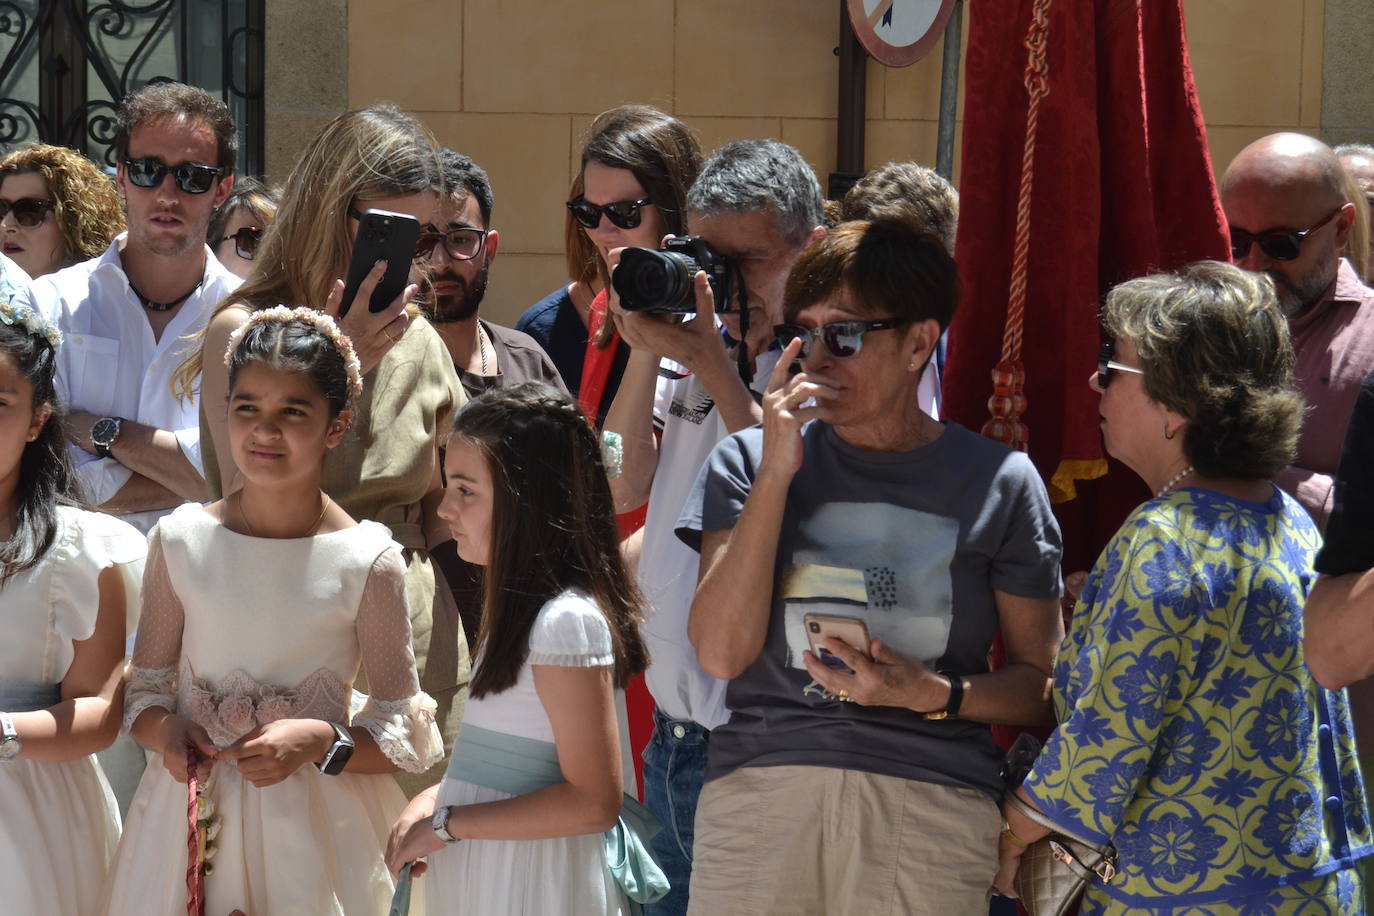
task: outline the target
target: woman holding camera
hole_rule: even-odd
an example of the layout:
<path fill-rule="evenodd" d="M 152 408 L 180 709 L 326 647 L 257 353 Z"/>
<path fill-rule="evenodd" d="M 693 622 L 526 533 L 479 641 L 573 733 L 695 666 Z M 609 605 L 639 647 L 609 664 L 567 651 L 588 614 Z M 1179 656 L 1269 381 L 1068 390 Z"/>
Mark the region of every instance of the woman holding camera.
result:
<path fill-rule="evenodd" d="M 1102 320 L 1110 343 L 1091 382 L 1098 393 L 1106 451 L 1136 472 L 1156 495 L 1133 512 L 1103 552 L 1085 585 L 1056 665 L 1054 697 L 1060 722 L 1018 793 L 1018 802 L 1033 806 L 1060 828 L 1098 845 L 1115 845 L 1117 875 L 1110 883 L 1090 882 L 1080 913 L 1363 913 L 1356 860 L 1374 851 L 1345 694 L 1318 687 L 1303 660 L 1302 614 L 1320 536 L 1305 510 L 1270 481 L 1293 457 L 1304 407 L 1293 386 L 1290 335 L 1269 278 L 1218 262 L 1200 262 L 1174 274 L 1141 278 L 1118 285 L 1107 297 Z M 1008 801 L 997 888 L 1010 894 L 1025 846 L 1048 832 Z"/>
<path fill-rule="evenodd" d="M 367 305 L 386 265 L 380 262 L 367 276 L 340 326 L 355 344 L 366 387 L 357 400 L 350 434 L 325 459 L 322 489 L 354 519 L 381 522 L 405 550 L 407 598 L 422 689 L 439 703 L 439 720 L 448 748 L 456 731 L 468 669 L 466 646 L 449 589 L 437 586 L 427 549 L 427 535 L 433 533 L 435 543 L 448 537 L 435 513 L 443 492 L 437 456 L 437 434 L 466 399 L 443 341 L 426 321 L 406 307 L 418 288 L 412 284 L 384 310 L 373 314 Z M 230 336 L 254 311 L 280 304 L 307 304 L 337 316 L 360 214 L 371 207 L 412 215 L 423 225 L 432 222 L 441 187 L 437 146 L 419 122 L 390 106 L 375 106 L 338 115 L 311 143 L 285 182 L 275 222 L 257 248 L 254 273 L 211 317 L 200 352 L 179 370 L 178 383 L 189 387 L 200 373 L 202 444 L 206 476 L 213 499 L 236 491 L 241 483 L 228 444 L 226 345 Z M 442 761 L 427 774 L 397 776 L 411 793 L 433 783 L 444 770 Z"/>
<path fill-rule="evenodd" d="M 649 106 L 625 105 L 603 113 L 593 122 L 567 206 L 565 233 L 569 273 L 574 282 L 537 302 L 519 318 L 517 329 L 533 336 L 550 356 L 568 388 L 600 422 L 605 418 L 623 374 L 628 356 L 624 348 L 606 338 L 589 344 L 593 330 L 600 327 L 606 312 L 607 255 L 611 250 L 623 247 L 657 248 L 664 235 L 685 233 L 684 201 L 703 160 L 695 137 L 681 121 Z M 583 378 L 584 364 L 590 361 L 595 377 Z"/>
<path fill-rule="evenodd" d="M 702 668 L 728 681 L 729 721 L 714 730 L 698 812 L 690 913 L 984 913 L 1000 828 L 1001 758 L 988 724 L 1045 724 L 1050 666 L 1063 629 L 1058 608 L 1060 539 L 1043 484 L 1027 457 L 956 425 L 937 422 L 918 408 L 916 383 L 959 299 L 957 268 L 939 240 L 897 220 L 842 224 L 803 252 L 787 280 L 784 324 L 774 329 L 784 349 L 763 399 L 764 424 L 730 435 L 711 454 L 682 513 L 678 534 L 701 551 L 701 575 L 687 628 Z M 987 652 L 999 634 L 1006 649 L 1007 665 L 990 673 Z"/>

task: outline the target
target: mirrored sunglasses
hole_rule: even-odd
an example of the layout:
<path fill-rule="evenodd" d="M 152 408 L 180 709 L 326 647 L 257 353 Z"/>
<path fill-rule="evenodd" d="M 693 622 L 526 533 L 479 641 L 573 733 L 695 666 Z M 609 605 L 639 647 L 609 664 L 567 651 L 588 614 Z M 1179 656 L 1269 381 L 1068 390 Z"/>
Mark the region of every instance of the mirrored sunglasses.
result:
<path fill-rule="evenodd" d="M 1344 204 L 1316 223 L 1304 230 L 1288 231 L 1274 230 L 1253 234 L 1234 226 L 1230 227 L 1231 248 L 1233 260 L 1239 261 L 1247 256 L 1253 244 L 1258 244 L 1263 252 L 1272 259 L 1283 261 L 1296 259 L 1300 255 L 1301 246 L 1307 237 L 1324 226 L 1336 217 L 1343 210 Z"/>
<path fill-rule="evenodd" d="M 1102 345 L 1100 352 L 1097 373 L 1097 383 L 1100 388 L 1104 389 L 1108 387 L 1115 371 L 1127 372 L 1144 376 L 1144 371 L 1139 368 L 1126 365 L 1113 360 L 1114 352 L 1114 346 L 1109 342 Z"/>
<path fill-rule="evenodd" d="M 18 226 L 25 228 L 34 228 L 42 224 L 47 212 L 55 209 L 55 203 L 51 200 L 32 198 L 21 198 L 13 201 L 0 199 L 0 221 L 12 211 Z"/>
<path fill-rule="evenodd" d="M 177 187 L 184 192 L 191 194 L 202 194 L 212 189 L 217 179 L 224 173 L 224 169 L 193 163 L 185 163 L 171 168 L 156 158 L 129 158 L 124 163 L 128 180 L 137 187 L 147 189 L 158 187 L 170 171 Z"/>
<path fill-rule="evenodd" d="M 896 328 L 901 322 L 894 318 L 866 320 L 848 320 L 829 323 L 816 328 L 808 328 L 793 324 L 776 325 L 773 330 L 780 346 L 785 349 L 794 339 L 802 339 L 802 344 L 799 357 L 804 358 L 809 355 L 813 339 L 819 339 L 833 358 L 842 359 L 850 358 L 861 352 L 863 336 L 866 332 Z"/>
<path fill-rule="evenodd" d="M 483 249 L 488 231 L 469 227 L 459 227 L 442 232 L 434 231 L 425 231 L 418 237 L 415 248 L 415 259 L 425 261 L 430 259 L 436 247 L 441 243 L 448 258 L 452 260 L 470 260 L 478 256 Z"/>
<path fill-rule="evenodd" d="M 261 227 L 242 227 L 234 233 L 223 237 L 219 241 L 233 240 L 235 244 L 235 250 L 238 256 L 246 260 L 253 260 L 264 231 Z"/>
<path fill-rule="evenodd" d="M 580 196 L 566 202 L 567 207 L 579 224 L 588 229 L 598 228 L 603 213 L 615 226 L 624 229 L 634 229 L 641 223 L 641 209 L 653 203 L 648 199 L 628 200 L 612 202 L 604 205 L 595 205 Z"/>

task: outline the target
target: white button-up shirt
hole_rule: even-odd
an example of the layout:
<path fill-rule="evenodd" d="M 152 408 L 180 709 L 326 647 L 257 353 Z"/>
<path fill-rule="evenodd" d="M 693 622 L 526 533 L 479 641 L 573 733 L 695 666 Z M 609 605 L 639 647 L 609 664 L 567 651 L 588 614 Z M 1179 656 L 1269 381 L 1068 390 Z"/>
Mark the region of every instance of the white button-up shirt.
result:
<path fill-rule="evenodd" d="M 126 236 L 122 233 L 101 256 L 34 280 L 14 298 L 31 306 L 59 326 L 65 338 L 57 356 L 57 392 L 66 405 L 101 416 L 120 417 L 174 433 L 187 460 L 201 470 L 198 398 L 178 399 L 171 388 L 173 373 L 199 343 L 198 336 L 216 305 L 239 286 L 240 279 L 222 266 L 208 246 L 204 248 L 206 265 L 202 281 L 156 340 L 145 311 L 122 268 L 119 247 Z M 112 458 L 99 458 L 72 444 L 71 457 L 85 498 L 96 506 L 108 501 L 129 481 L 133 472 Z M 145 532 L 170 510 L 155 510 L 121 516 Z"/>

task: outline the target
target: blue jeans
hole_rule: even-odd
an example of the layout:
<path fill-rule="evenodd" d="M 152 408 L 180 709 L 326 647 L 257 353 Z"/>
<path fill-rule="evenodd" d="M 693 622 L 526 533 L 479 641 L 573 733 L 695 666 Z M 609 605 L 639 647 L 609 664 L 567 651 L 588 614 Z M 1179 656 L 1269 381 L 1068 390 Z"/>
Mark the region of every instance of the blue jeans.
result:
<path fill-rule="evenodd" d="M 687 911 L 689 882 L 691 876 L 695 813 L 704 778 L 709 731 L 694 721 L 669 719 L 656 709 L 654 713 L 654 732 L 643 753 L 644 803 L 661 822 L 663 830 L 652 839 L 651 850 L 672 888 L 666 898 L 645 907 L 645 916 L 685 916 Z"/>

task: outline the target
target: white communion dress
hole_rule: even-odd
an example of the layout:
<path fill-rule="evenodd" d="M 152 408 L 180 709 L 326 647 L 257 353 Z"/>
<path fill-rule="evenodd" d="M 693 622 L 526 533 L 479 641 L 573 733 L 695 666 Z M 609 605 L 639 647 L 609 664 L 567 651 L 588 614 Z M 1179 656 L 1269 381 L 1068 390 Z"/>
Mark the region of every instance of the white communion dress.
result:
<path fill-rule="evenodd" d="M 120 832 L 118 806 L 93 754 L 60 762 L 16 759 L 0 763 L 0 913 L 96 914 L 101 887 Z M 28 710 L 54 705 L 75 654 L 74 644 L 93 636 L 100 604 L 99 577 L 103 570 L 116 565 L 124 575 L 130 627 L 138 605 L 137 588 L 147 542 L 135 528 L 109 516 L 68 507 L 57 507 L 58 526 L 54 542 L 39 563 L 0 586 L 0 618 L 5 623 L 0 642 L 0 710 L 14 713 L 19 695 L 51 694 L 44 700 L 26 704 Z"/>
<path fill-rule="evenodd" d="M 342 724 L 349 721 L 351 686 L 362 660 L 372 694 L 350 723 L 367 730 L 390 760 L 409 773 L 423 771 L 443 754 L 431 699 L 418 689 L 404 589 L 404 561 L 385 527 L 372 522 L 307 538 L 267 539 L 238 534 L 223 526 L 199 506 L 186 505 L 163 519 L 150 535 L 142 615 L 126 702 L 125 727 L 151 706 L 163 707 L 202 725 L 218 748 L 226 746 L 261 725 L 284 718 L 316 718 Z M 237 908 L 252 916 L 362 916 L 387 913 L 394 885 L 383 861 L 386 837 L 407 802 L 391 774 L 325 775 L 307 763 L 279 784 L 258 789 L 242 777 L 233 762 L 215 763 L 204 792 L 215 807 L 205 888 L 206 914 L 222 916 Z M 125 834 L 110 870 L 102 913 L 165 916 L 186 913 L 187 791 L 154 754 L 130 805 Z"/>
<path fill-rule="evenodd" d="M 547 839 L 518 841 L 464 839 L 428 856 L 428 870 L 416 885 L 429 882 L 430 913 L 517 916 L 596 916 L 631 912 L 627 898 L 608 872 L 605 846 L 601 833 Z M 554 742 L 553 728 L 535 689 L 532 666 L 594 667 L 615 665 L 611 636 L 606 618 L 584 592 L 569 589 L 544 605 L 531 628 L 527 657 L 514 686 L 498 694 L 468 700 L 459 734 L 470 726 L 537 741 Z M 512 795 L 463 781 L 452 769 L 441 785 L 436 805 L 464 805 L 507 799 Z M 616 691 L 617 710 L 621 720 L 622 771 L 631 785 L 634 777 L 623 722 L 623 692 Z"/>

